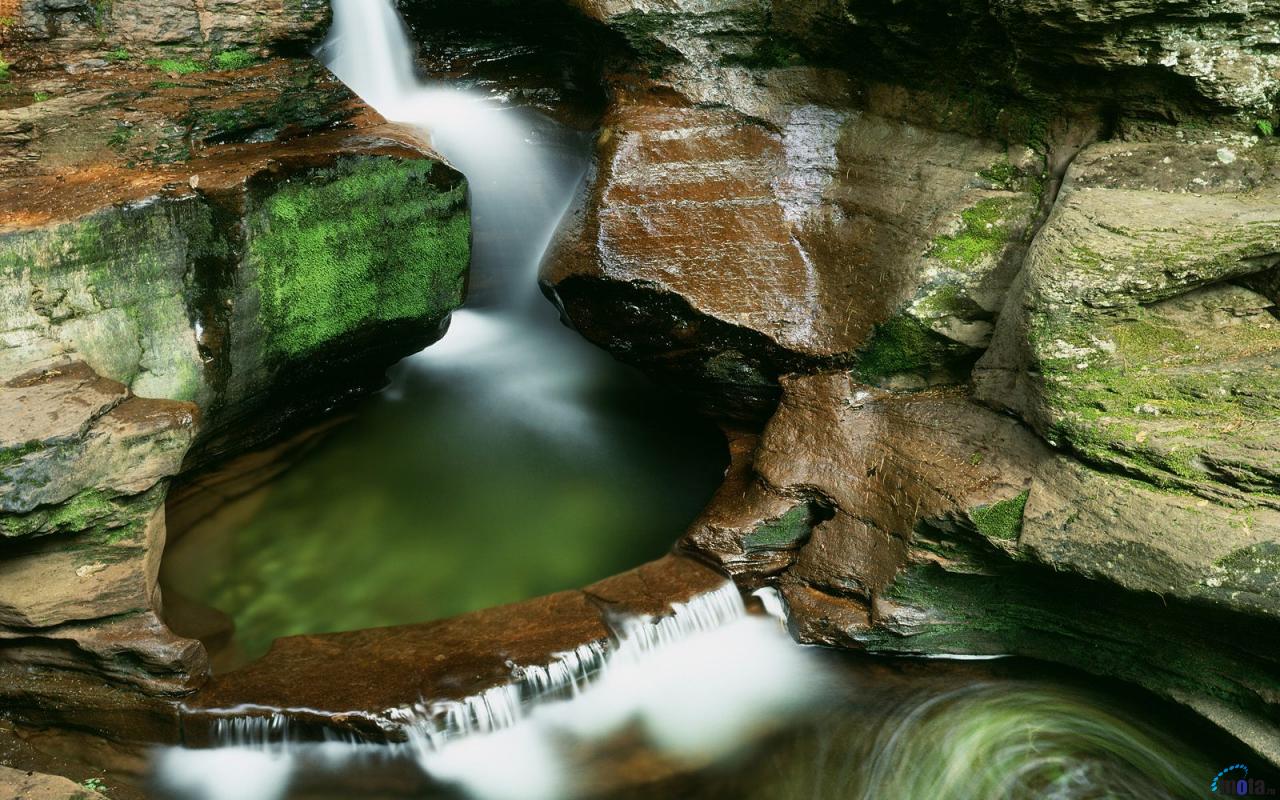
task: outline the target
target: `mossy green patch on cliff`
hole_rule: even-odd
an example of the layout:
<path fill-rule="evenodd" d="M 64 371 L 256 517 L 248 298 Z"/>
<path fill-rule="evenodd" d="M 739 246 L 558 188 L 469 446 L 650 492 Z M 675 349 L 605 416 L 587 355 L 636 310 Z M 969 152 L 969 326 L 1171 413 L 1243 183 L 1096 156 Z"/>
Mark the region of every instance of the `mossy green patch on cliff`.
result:
<path fill-rule="evenodd" d="M 904 607 L 877 627 L 853 634 L 871 652 L 890 653 L 1014 654 L 1053 661 L 1134 682 L 1166 696 L 1215 698 L 1242 712 L 1267 717 L 1266 695 L 1280 688 L 1280 666 L 1250 644 L 1275 634 L 1275 622 L 1227 614 L 1053 570 L 1033 560 L 1013 558 L 1009 551 L 970 533 L 941 531 L 925 525 L 915 532 L 920 559 L 904 568 L 883 594 L 886 608 Z M 1188 636 L 1204 642 L 1203 647 L 1185 648 Z"/>
<path fill-rule="evenodd" d="M 187 75 L 205 71 L 207 65 L 192 58 L 173 58 L 171 59 L 152 59 L 145 63 L 168 74 Z"/>
<path fill-rule="evenodd" d="M 995 257 L 1009 240 L 1015 212 L 1025 205 L 1021 197 L 990 197 L 961 212 L 961 228 L 956 233 L 939 237 L 933 243 L 929 255 L 956 269 L 971 267 L 990 257 Z"/>
<path fill-rule="evenodd" d="M 293 135 L 330 128 L 339 125 L 354 113 L 347 90 L 331 81 L 321 66 L 315 65 L 296 69 L 288 77 L 288 84 L 282 88 L 278 95 L 260 98 L 253 97 L 237 102 L 229 102 L 221 98 L 202 98 L 191 102 L 181 121 L 193 146 L 244 141 L 252 137 L 256 141 L 275 138 L 284 132 Z"/>
<path fill-rule="evenodd" d="M 257 56 L 247 51 L 238 49 L 230 49 L 218 53 L 212 58 L 211 63 L 217 70 L 238 70 L 254 65 L 260 60 Z"/>
<path fill-rule="evenodd" d="M 766 35 L 759 38 L 747 52 L 728 54 L 719 59 L 721 63 L 727 66 L 740 66 L 753 69 L 768 69 L 800 65 L 805 63 L 806 56 L 800 43 L 788 37 L 777 35 Z"/>
<path fill-rule="evenodd" d="M 43 450 L 45 446 L 44 442 L 36 440 L 12 448 L 0 449 L 0 469 L 10 465 L 19 461 L 29 454 Z M 5 477 L 0 474 L 0 482 L 4 482 Z"/>
<path fill-rule="evenodd" d="M 971 520 L 980 533 L 990 538 L 1006 540 L 1016 540 L 1021 532 L 1025 508 L 1030 493 L 1028 489 L 1015 497 L 990 505 L 973 508 L 968 512 Z"/>
<path fill-rule="evenodd" d="M 1194 483 L 1225 480 L 1249 491 L 1267 491 L 1278 471 L 1261 456 L 1265 449 L 1250 442 L 1251 431 L 1263 436 L 1280 408 L 1280 389 L 1273 376 L 1280 358 L 1280 327 L 1267 312 L 1231 313 L 1202 310 L 1232 299 L 1219 291 L 1219 300 L 1176 300 L 1110 313 L 1044 314 L 1032 319 L 1031 332 L 1047 407 L 1049 439 L 1068 446 L 1094 464 L 1118 466 L 1166 489 L 1194 489 Z"/>
<path fill-rule="evenodd" d="M 1256 640 L 1247 620 L 1213 615 L 1181 606 L 1171 611 L 1160 599 L 1057 574 L 1040 567 L 995 562 L 984 558 L 981 570 L 951 571 L 937 564 L 909 566 L 888 590 L 886 598 L 913 609 L 905 626 L 859 636 L 871 652 L 899 653 L 1014 654 L 1045 659 L 1132 681 L 1164 695 L 1212 697 L 1243 710 L 1266 713 L 1258 698 L 1257 687 L 1280 688 L 1280 673 L 1269 659 L 1260 659 L 1238 643 Z M 1187 636 L 1205 637 L 1206 647 L 1187 648 L 1182 645 Z"/>
<path fill-rule="evenodd" d="M 1280 595 L 1280 543 L 1273 541 L 1266 541 L 1238 549 L 1214 563 L 1216 576 L 1207 581 L 1208 585 L 1222 588 L 1231 592 L 1240 592 L 1271 597 L 1270 603 L 1275 604 L 1275 598 Z"/>
<path fill-rule="evenodd" d="M 931 331 L 923 322 L 906 315 L 900 315 L 878 326 L 869 342 L 859 354 L 856 370 L 863 379 L 872 381 L 899 374 L 929 372 L 950 367 L 957 359 L 967 357 L 968 348 L 949 341 Z"/>
<path fill-rule="evenodd" d="M 53 535 L 76 535 L 66 545 L 67 549 L 80 550 L 118 545 L 133 540 L 144 531 L 147 519 L 163 503 L 167 490 L 167 482 L 162 481 L 138 495 L 122 495 L 102 489 L 85 489 L 60 503 L 40 506 L 24 514 L 0 514 L 0 540 Z"/>
<path fill-rule="evenodd" d="M 709 379 L 719 383 L 735 385 L 760 386 L 769 386 L 775 383 L 754 360 L 750 359 L 739 351 L 730 349 L 719 352 L 707 360 L 704 366 L 704 372 Z"/>
<path fill-rule="evenodd" d="M 809 504 L 801 504 L 791 509 L 778 518 L 764 522 L 748 533 L 742 540 L 743 547 L 748 550 L 767 549 L 779 549 L 797 546 L 810 535 L 814 521 L 814 516 Z"/>
<path fill-rule="evenodd" d="M 257 266 L 262 320 L 270 336 L 269 346 L 277 354 L 288 359 L 304 357 L 322 345 L 376 323 L 406 320 L 438 321 L 461 303 L 469 253 L 470 228 L 465 186 L 461 181 L 442 187 L 432 176 L 438 165 L 428 160 L 403 161 L 389 158 L 345 158 L 330 168 L 316 171 L 304 181 L 289 182 L 263 199 L 249 220 L 249 259 Z"/>
<path fill-rule="evenodd" d="M 109 495 L 97 490 L 85 490 L 59 505 L 36 509 L 26 514 L 16 515 L 0 515 L 0 535 L 11 538 L 47 534 L 83 531 L 116 515 L 120 507 Z"/>

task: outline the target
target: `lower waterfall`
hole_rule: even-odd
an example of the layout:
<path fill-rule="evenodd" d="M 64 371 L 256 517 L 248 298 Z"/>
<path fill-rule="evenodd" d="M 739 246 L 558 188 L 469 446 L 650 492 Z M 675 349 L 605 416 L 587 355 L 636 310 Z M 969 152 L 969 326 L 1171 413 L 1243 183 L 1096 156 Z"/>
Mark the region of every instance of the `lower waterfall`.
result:
<path fill-rule="evenodd" d="M 168 749 L 156 758 L 155 781 L 162 791 L 205 800 L 273 800 L 285 796 L 292 776 L 300 770 L 336 770 L 361 761 L 412 759 L 431 779 L 456 785 L 480 800 L 550 800 L 574 794 L 569 764 L 562 752 L 566 743 L 599 741 L 635 725 L 654 748 L 673 758 L 698 763 L 720 757 L 753 738 L 764 725 L 804 705 L 821 683 L 822 669 L 767 616 L 749 615 L 734 584 L 725 585 L 671 606 L 669 615 L 619 617 L 611 622 L 612 636 L 559 654 L 549 664 L 513 666 L 511 681 L 459 700 L 423 701 L 384 712 L 389 725 L 401 727 L 407 742 L 387 745 L 369 744 L 334 735 L 321 742 L 299 740 L 292 733 L 287 712 L 240 708 L 200 713 L 195 719 L 209 719 L 214 749 Z M 235 783 L 233 795 L 223 779 L 228 770 L 259 775 L 255 780 Z M 807 681 L 778 681 L 775 676 L 807 674 Z"/>

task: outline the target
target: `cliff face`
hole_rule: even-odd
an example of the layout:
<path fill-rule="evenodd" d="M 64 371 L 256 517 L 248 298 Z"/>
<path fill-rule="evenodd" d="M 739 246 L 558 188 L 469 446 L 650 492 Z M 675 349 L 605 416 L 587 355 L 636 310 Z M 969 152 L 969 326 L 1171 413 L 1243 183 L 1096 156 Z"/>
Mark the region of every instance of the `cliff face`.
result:
<path fill-rule="evenodd" d="M 265 46 L 305 46 L 324 34 L 329 18 L 329 5 L 323 0 L 269 0 L 263 3 L 246 0 L 180 0 L 174 3 L 157 0 L 18 0 L 9 19 L 7 38 L 41 44 L 41 57 L 64 57 L 75 52 L 87 60 L 120 49 L 148 52 L 159 49 L 212 48 L 221 50 Z"/>
<path fill-rule="evenodd" d="M 433 341 L 464 296 L 470 232 L 465 180 L 409 132 L 389 126 L 362 107 L 314 61 L 279 58 L 267 49 L 224 59 L 204 43 L 235 44 L 250 34 L 269 44 L 309 38 L 323 19 L 306 4 L 289 4 L 289 14 L 233 3 L 198 4 L 188 25 L 170 6 L 118 2 L 107 7 L 101 38 L 76 40 L 84 9 L 80 5 L 25 3 L 9 98 L 21 97 L 0 110 L 0 483 L 0 641 L 4 695 L 12 708 L 50 708 L 67 692 L 108 685 L 156 697 L 189 692 L 208 674 L 202 646 L 167 631 L 156 577 L 165 537 L 164 502 L 169 480 L 185 468 L 252 446 L 382 382 L 386 366 Z M 100 49 L 135 45 L 174 43 L 202 47 L 180 57 L 148 58 L 137 48 L 111 60 L 95 56 Z"/>
<path fill-rule="evenodd" d="M 1260 642 L 1280 631 L 1277 393 L 1280 232 L 1280 140 L 1275 139 L 1277 9 L 1259 4 L 1180 2 L 892 2 L 578 2 L 579 9 L 628 41 L 632 55 L 614 66 L 613 95 L 588 192 L 544 270 L 544 281 L 585 335 L 696 396 L 707 409 L 751 431 L 735 439 L 736 468 L 683 545 L 733 572 L 745 586 L 779 586 L 800 639 L 893 653 L 1026 654 L 1132 680 L 1193 707 L 1277 760 L 1279 656 Z"/>

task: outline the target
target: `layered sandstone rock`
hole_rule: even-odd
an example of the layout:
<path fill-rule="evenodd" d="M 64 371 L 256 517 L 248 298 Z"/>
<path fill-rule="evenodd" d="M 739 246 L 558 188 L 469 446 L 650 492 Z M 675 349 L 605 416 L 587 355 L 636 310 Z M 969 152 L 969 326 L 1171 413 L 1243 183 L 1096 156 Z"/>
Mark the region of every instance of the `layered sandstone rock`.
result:
<path fill-rule="evenodd" d="M 134 397 L 122 384 L 99 377 L 81 361 L 48 367 L 10 380 L 0 390 L 0 453 L 4 454 L 0 475 L 0 526 L 5 538 L 0 565 L 0 649 L 6 661 L 39 669 L 56 668 L 97 673 L 162 694 L 190 690 L 199 680 L 205 667 L 202 649 L 196 643 L 179 640 L 164 631 L 155 614 L 160 606 L 157 577 L 165 536 L 163 504 L 168 479 L 177 473 L 192 439 L 198 411 L 191 403 Z M 141 649 L 131 646 L 132 631 L 155 629 L 160 638 Z M 140 657 L 148 661 L 148 668 L 138 669 Z"/>
<path fill-rule="evenodd" d="M 1280 201 L 1274 131 L 1276 8 L 1242 3 L 892 3 L 648 2 L 580 0 L 579 8 L 629 41 L 633 60 L 618 72 L 589 190 L 543 274 L 572 319 L 592 340 L 689 390 L 721 417 L 770 419 L 762 434 L 734 434 L 735 467 L 684 543 L 752 586 L 777 585 L 789 604 L 794 632 L 805 641 L 915 654 L 1022 654 L 1122 677 L 1189 704 L 1275 760 L 1277 654 L 1265 645 L 1277 632 L 1277 414 L 1275 385 Z"/>
<path fill-rule="evenodd" d="M 191 465 L 253 445 L 384 380 L 385 367 L 437 338 L 450 311 L 462 302 L 470 245 L 465 181 L 409 132 L 390 127 L 363 109 L 314 63 L 274 60 L 243 67 L 190 72 L 175 81 L 164 67 L 125 62 L 88 72 L 45 71 L 21 75 L 26 87 L 44 86 L 53 97 L 0 111 L 3 200 L 0 207 L 0 619 L 5 701 L 20 714 L 45 715 L 63 691 L 88 698 L 81 680 L 131 694 L 103 698 L 102 711 L 85 699 L 86 727 L 108 728 L 111 708 L 146 706 L 140 695 L 167 696 L 189 692 L 208 676 L 202 645 L 169 632 L 155 578 L 165 540 L 164 501 L 169 479 Z"/>
<path fill-rule="evenodd" d="M 312 42 L 320 37 L 328 25 L 329 5 L 321 0 L 271 0 L 265 3 L 246 0 L 186 0 L 176 3 L 153 0 L 18 0 L 16 12 L 7 24 L 6 39 L 41 44 L 41 58 L 56 54 L 65 59 L 80 56 L 90 61 L 110 57 L 122 50 L 137 58 L 149 53 L 172 55 L 184 48 L 219 51 Z"/>
<path fill-rule="evenodd" d="M 629 360 L 674 378 L 719 412 L 746 417 L 768 412 L 780 374 L 859 361 L 868 377 L 917 385 L 950 382 L 989 340 L 992 320 L 1026 244 L 1043 189 L 1042 164 L 1031 153 L 965 134 L 941 132 L 869 111 L 809 104 L 793 106 L 778 129 L 729 109 L 705 109 L 681 99 L 623 95 L 605 120 L 591 191 L 547 262 L 544 279 L 582 333 Z"/>
<path fill-rule="evenodd" d="M 668 556 L 589 586 L 427 623 L 357 631 L 278 638 L 266 656 L 238 670 L 217 677 L 187 704 L 183 721 L 187 742 L 202 742 L 217 719 L 230 713 L 283 716 L 298 736 L 336 730 L 375 740 L 402 739 L 409 709 L 442 701 L 461 700 L 512 682 L 519 667 L 542 667 L 577 649 L 594 643 L 606 648 L 614 633 L 609 622 L 621 616 L 644 615 L 655 618 L 671 615 L 672 605 L 724 586 L 723 574 L 689 558 Z"/>
<path fill-rule="evenodd" d="M 90 788 L 94 783 L 78 784 L 66 778 L 42 773 L 0 767 L 0 796 L 12 800 L 101 800 L 104 795 Z"/>

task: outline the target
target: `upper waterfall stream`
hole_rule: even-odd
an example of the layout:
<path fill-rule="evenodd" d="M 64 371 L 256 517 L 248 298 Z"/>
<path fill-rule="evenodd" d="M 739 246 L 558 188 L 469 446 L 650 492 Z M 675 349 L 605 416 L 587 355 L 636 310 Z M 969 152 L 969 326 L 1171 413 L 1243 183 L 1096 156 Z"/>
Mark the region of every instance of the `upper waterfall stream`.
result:
<path fill-rule="evenodd" d="M 418 128 L 469 181 L 474 238 L 467 306 L 454 313 L 445 338 L 393 368 L 390 387 L 358 408 L 354 420 L 330 434 L 308 457 L 260 491 L 236 501 L 174 543 L 164 562 L 167 596 L 185 595 L 232 616 L 241 652 L 232 662 L 259 655 L 276 636 L 424 621 L 581 586 L 662 555 L 720 482 L 725 455 L 719 432 L 561 323 L 556 308 L 537 291 L 539 262 L 587 167 L 593 135 L 566 128 L 532 109 L 501 103 L 483 93 L 422 83 L 414 72 L 414 47 L 390 2 L 335 0 L 333 31 L 317 53 L 336 75 L 386 118 Z"/>

